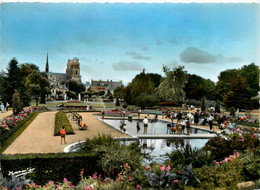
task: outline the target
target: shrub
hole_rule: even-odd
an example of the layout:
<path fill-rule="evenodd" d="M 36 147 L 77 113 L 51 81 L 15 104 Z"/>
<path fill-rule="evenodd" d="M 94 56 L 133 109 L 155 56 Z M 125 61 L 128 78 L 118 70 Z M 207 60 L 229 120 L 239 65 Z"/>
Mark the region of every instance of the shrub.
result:
<path fill-rule="evenodd" d="M 51 180 L 58 182 L 62 181 L 64 177 L 71 180 L 73 184 L 77 184 L 80 180 L 79 172 L 83 169 L 85 169 L 86 175 L 91 175 L 95 172 L 102 172 L 101 168 L 98 167 L 97 162 L 97 158 L 95 154 L 91 153 L 58 153 L 54 154 L 53 153 L 49 154 L 34 154 L 12 155 L 2 155 L 0 158 L 2 169 L 4 176 L 8 175 L 9 171 L 17 171 L 24 170 L 27 168 L 35 168 L 34 172 L 28 176 L 26 176 L 30 178 L 37 184 L 42 185 Z"/>
<path fill-rule="evenodd" d="M 128 146 L 122 145 L 119 141 L 115 140 L 110 136 L 102 135 L 99 134 L 98 136 L 93 138 L 92 140 L 88 139 L 86 141 L 85 145 L 81 148 L 80 152 L 95 152 L 98 157 L 98 165 L 102 168 L 104 172 L 104 176 L 114 177 L 115 178 L 120 171 L 121 166 L 125 164 L 123 163 L 128 163 L 134 170 L 140 167 L 141 165 L 141 156 L 140 149 L 137 144 L 132 144 Z"/>
<path fill-rule="evenodd" d="M 178 107 L 181 105 L 175 102 L 161 102 L 160 101 L 159 106 L 171 106 Z"/>
<path fill-rule="evenodd" d="M 236 108 L 232 107 L 228 110 L 230 111 L 230 116 L 235 117 L 235 109 Z"/>
<path fill-rule="evenodd" d="M 237 189 L 236 185 L 244 179 L 243 174 L 243 160 L 239 159 L 240 158 L 235 158 L 233 161 L 224 163 L 220 165 L 216 165 L 212 166 L 205 165 L 201 168 L 197 168 L 193 170 L 199 179 L 201 183 L 198 183 L 197 186 L 200 189 L 215 189 L 219 188 L 226 189 Z"/>
<path fill-rule="evenodd" d="M 60 131 L 62 127 L 65 127 L 66 133 L 67 134 L 74 134 L 74 132 L 70 123 L 67 117 L 66 113 L 65 113 L 61 111 L 60 111 L 56 113 L 55 118 L 55 124 L 54 135 L 56 136 L 60 135 Z"/>

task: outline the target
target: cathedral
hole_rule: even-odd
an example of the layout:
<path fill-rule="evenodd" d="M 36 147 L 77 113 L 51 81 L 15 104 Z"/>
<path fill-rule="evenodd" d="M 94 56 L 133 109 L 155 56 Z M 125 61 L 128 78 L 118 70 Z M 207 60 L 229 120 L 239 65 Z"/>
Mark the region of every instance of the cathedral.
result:
<path fill-rule="evenodd" d="M 50 72 L 49 70 L 48 53 L 47 55 L 45 71 L 50 82 L 51 90 L 52 95 L 56 95 L 57 90 L 58 91 L 62 91 L 62 94 L 66 94 L 64 93 L 68 90 L 65 83 L 71 80 L 76 82 L 79 84 L 81 83 L 80 68 L 79 58 L 74 58 L 71 60 L 69 59 L 67 63 L 67 66 L 66 73 L 58 73 Z"/>

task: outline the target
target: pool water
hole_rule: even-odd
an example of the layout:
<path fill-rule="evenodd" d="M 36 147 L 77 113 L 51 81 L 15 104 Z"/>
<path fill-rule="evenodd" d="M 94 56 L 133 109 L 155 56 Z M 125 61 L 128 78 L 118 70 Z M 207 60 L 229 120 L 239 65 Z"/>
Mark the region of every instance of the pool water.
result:
<path fill-rule="evenodd" d="M 102 119 L 102 121 L 115 128 L 120 130 L 120 126 L 123 122 L 127 125 L 124 127 L 127 133 L 127 134 L 132 135 L 134 136 L 143 134 L 143 131 L 144 129 L 142 120 L 126 120 L 108 119 Z M 167 124 L 169 124 L 169 122 L 162 121 L 160 120 L 154 121 L 149 120 L 147 131 L 147 134 L 151 134 L 160 135 L 167 134 Z M 190 134 L 209 134 L 209 132 L 194 128 L 191 127 L 190 130 Z M 138 122 L 140 126 L 140 130 L 138 134 L 136 126 Z M 185 127 L 184 133 L 186 133 L 186 129 Z"/>
<path fill-rule="evenodd" d="M 182 151 L 187 144 L 188 144 L 193 148 L 197 148 L 199 149 L 203 147 L 208 141 L 208 139 L 178 139 L 174 140 L 158 139 L 139 139 L 138 143 L 141 149 L 142 153 L 149 155 L 142 160 L 143 164 L 149 164 L 154 162 L 159 164 L 163 164 L 165 161 L 169 159 L 169 156 L 173 151 L 178 150 Z M 122 144 L 129 145 L 129 144 L 135 142 L 133 141 L 121 141 Z"/>

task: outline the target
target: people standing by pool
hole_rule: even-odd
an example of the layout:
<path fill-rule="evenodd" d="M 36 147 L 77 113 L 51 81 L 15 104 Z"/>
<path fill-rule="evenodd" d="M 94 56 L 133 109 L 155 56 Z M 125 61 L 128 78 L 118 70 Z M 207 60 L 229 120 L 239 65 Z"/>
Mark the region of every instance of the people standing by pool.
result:
<path fill-rule="evenodd" d="M 63 128 L 60 130 L 61 142 L 61 146 L 62 144 L 62 139 L 64 139 L 64 144 L 66 144 L 66 139 L 65 141 L 66 133 L 65 127 L 61 127 Z"/>
<path fill-rule="evenodd" d="M 172 127 L 170 123 L 168 123 L 167 126 L 167 133 L 165 134 L 170 134 L 171 130 L 171 126 Z"/>
<path fill-rule="evenodd" d="M 136 126 L 137 130 L 137 133 L 139 133 L 140 129 L 139 121 Z"/>
<path fill-rule="evenodd" d="M 138 119 L 140 119 L 141 109 L 139 109 L 138 112 Z"/>
<path fill-rule="evenodd" d="M 177 117 L 178 121 L 182 119 L 182 113 L 180 112 L 178 112 Z"/>
<path fill-rule="evenodd" d="M 177 134 L 181 134 L 182 132 L 182 130 L 178 122 L 176 124 L 176 130 Z"/>
<path fill-rule="evenodd" d="M 144 125 L 144 133 L 142 134 L 147 134 L 148 120 L 146 116 L 145 117 L 143 121 Z"/>
<path fill-rule="evenodd" d="M 185 127 L 186 125 L 185 120 L 181 119 L 183 120 L 179 120 L 181 121 L 182 133 L 184 133 Z"/>
<path fill-rule="evenodd" d="M 194 118 L 194 122 L 196 126 L 197 126 L 199 122 L 199 119 L 198 110 L 195 114 Z"/>
<path fill-rule="evenodd" d="M 210 130 L 212 130 L 213 126 L 213 120 L 214 118 L 212 113 L 208 118 L 208 119 Z"/>
<path fill-rule="evenodd" d="M 190 122 L 188 118 L 186 119 L 186 123 L 187 135 L 190 135 Z"/>
<path fill-rule="evenodd" d="M 176 132 L 176 128 L 173 122 L 172 124 L 172 128 L 171 126 L 172 134 L 175 134 Z"/>
<path fill-rule="evenodd" d="M 102 115 L 102 119 L 104 119 L 105 112 L 104 109 L 101 113 Z"/>

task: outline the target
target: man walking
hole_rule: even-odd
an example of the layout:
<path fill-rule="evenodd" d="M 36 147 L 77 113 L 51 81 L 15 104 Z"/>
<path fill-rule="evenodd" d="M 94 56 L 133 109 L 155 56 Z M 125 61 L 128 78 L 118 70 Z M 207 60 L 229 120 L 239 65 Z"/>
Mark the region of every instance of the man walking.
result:
<path fill-rule="evenodd" d="M 142 134 L 147 134 L 148 120 L 146 116 L 145 117 L 143 121 L 144 125 L 144 133 Z"/>

